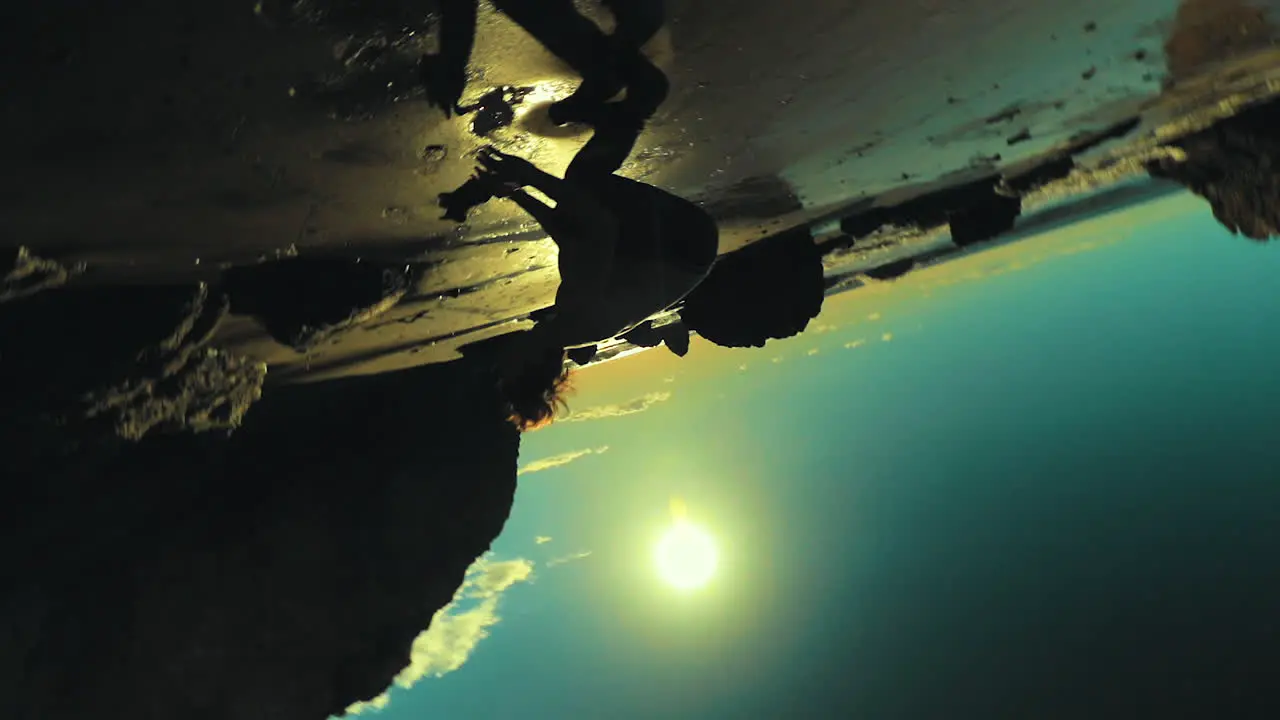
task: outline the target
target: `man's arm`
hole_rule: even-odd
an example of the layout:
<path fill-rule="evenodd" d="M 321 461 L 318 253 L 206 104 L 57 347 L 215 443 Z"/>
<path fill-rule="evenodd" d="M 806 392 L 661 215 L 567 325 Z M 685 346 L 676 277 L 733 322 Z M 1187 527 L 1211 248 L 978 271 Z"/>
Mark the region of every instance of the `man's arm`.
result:
<path fill-rule="evenodd" d="M 529 187 L 537 189 L 556 203 L 555 211 L 565 219 L 562 224 L 572 222 L 582 225 L 602 225 L 614 222 L 613 214 L 604 206 L 599 197 L 583 184 L 568 181 L 541 170 L 527 160 L 501 152 L 491 146 L 481 150 L 478 156 L 479 169 L 499 182 L 522 188 Z"/>
<path fill-rule="evenodd" d="M 554 235 L 555 227 L 557 220 L 554 209 L 529 194 L 523 189 L 516 189 L 507 196 L 522 209 L 537 221 L 542 228 L 550 235 Z"/>
<path fill-rule="evenodd" d="M 561 282 L 557 290 L 555 315 L 570 325 L 579 325 L 582 317 L 596 314 L 599 309 L 597 305 L 607 290 L 613 274 L 618 234 L 617 221 L 608 214 L 588 213 L 585 217 L 574 215 L 559 206 L 552 208 L 520 189 L 511 195 L 511 199 L 538 221 L 559 249 L 557 264 Z"/>

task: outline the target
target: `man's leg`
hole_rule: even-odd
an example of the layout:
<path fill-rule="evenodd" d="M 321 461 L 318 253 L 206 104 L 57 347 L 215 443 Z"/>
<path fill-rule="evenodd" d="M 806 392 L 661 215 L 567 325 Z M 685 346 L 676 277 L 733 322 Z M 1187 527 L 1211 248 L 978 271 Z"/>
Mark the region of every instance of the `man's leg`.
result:
<path fill-rule="evenodd" d="M 604 104 L 593 113 L 592 122 L 594 128 L 592 136 L 575 156 L 565 172 L 565 180 L 572 183 L 591 184 L 603 181 L 620 169 L 633 150 L 646 122 L 666 96 L 668 86 L 665 76 L 657 68 L 650 65 L 647 69 L 640 69 L 635 75 L 642 80 L 628 85 L 628 98 L 621 102 Z"/>
<path fill-rule="evenodd" d="M 630 111 L 647 119 L 666 97 L 667 85 L 665 75 L 640 52 L 640 47 L 652 37 L 662 25 L 662 0 L 613 0 L 609 4 L 618 20 L 617 33 L 612 37 L 606 35 L 592 22 L 576 11 L 571 0 L 495 0 L 495 6 L 533 36 L 540 44 L 574 68 L 584 81 L 571 97 L 553 105 L 551 114 L 554 122 L 582 121 L 596 124 L 593 111 L 625 87 Z"/>
<path fill-rule="evenodd" d="M 525 160 L 505 154 L 491 147 L 480 151 L 480 162 L 483 170 L 472 177 L 456 190 L 439 194 L 439 203 L 446 211 L 444 218 L 462 222 L 471 209 L 503 194 L 519 204 L 545 227 L 557 211 L 559 216 L 587 217 L 586 223 L 597 224 L 608 221 L 611 217 L 600 201 L 596 189 L 591 183 L 583 182 L 574 183 L 547 173 Z M 522 191 L 523 187 L 534 187 L 557 203 L 554 209 Z M 503 192 L 502 185 L 506 186 L 514 192 Z M 611 171 L 606 167 L 604 171 L 606 177 Z"/>
<path fill-rule="evenodd" d="M 666 77 L 644 55 L 640 49 L 663 27 L 665 14 L 665 0 L 601 0 L 614 16 L 616 23 L 611 40 L 614 67 L 612 72 L 585 77 L 583 83 L 573 95 L 553 105 L 550 110 L 551 119 L 557 123 L 578 122 L 598 124 L 593 112 L 625 88 L 627 92 L 627 101 L 633 113 L 648 119 L 666 97 Z"/>
<path fill-rule="evenodd" d="M 629 47 L 639 49 L 655 36 L 665 23 L 665 0 L 600 0 L 610 10 L 616 21 L 613 37 Z"/>
<path fill-rule="evenodd" d="M 558 197 L 549 194 L 557 203 L 556 207 L 551 207 L 521 189 L 510 194 L 509 198 L 535 219 L 552 240 L 561 246 L 600 242 L 616 236 L 618 231 L 616 219 L 588 193 L 565 184 L 559 187 Z"/>
<path fill-rule="evenodd" d="M 608 178 L 620 169 L 633 150 L 642 129 L 642 124 L 622 118 L 616 121 L 596 126 L 591 137 L 570 163 L 565 172 L 565 182 L 587 186 L 602 182 L 608 182 Z M 619 108 L 609 108 L 609 110 L 621 113 Z"/>
<path fill-rule="evenodd" d="M 592 22 L 577 12 L 571 0 L 494 0 L 495 7 L 524 29 L 549 51 L 571 66 L 580 76 L 596 85 L 617 84 L 611 77 L 616 71 L 613 41 Z"/>

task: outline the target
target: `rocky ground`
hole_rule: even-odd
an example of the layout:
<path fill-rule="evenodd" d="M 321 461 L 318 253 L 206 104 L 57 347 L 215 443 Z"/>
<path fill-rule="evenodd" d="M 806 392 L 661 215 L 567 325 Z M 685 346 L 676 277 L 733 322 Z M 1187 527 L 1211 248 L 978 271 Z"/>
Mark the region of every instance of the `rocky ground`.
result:
<path fill-rule="evenodd" d="M 319 318 L 329 336 L 298 346 L 237 305 L 220 328 L 218 345 L 272 367 L 269 381 L 383 371 L 456 357 L 457 345 L 520 326 L 519 319 L 548 303 L 556 283 L 553 249 L 511 206 L 495 202 L 459 225 L 442 219 L 434 197 L 467 178 L 475 149 L 489 142 L 559 171 L 585 139 L 587 130 L 547 123 L 545 106 L 577 82 L 569 71 L 502 15 L 483 9 L 466 103 L 479 109 L 452 119 L 425 105 L 416 77 L 419 56 L 435 48 L 435 8 L 431 2 L 324 0 L 172 4 L 139 0 L 115 4 L 56 1 L 4 12 L 7 105 L 0 116 L 9 164 L 0 205 L 0 242 L 83 270 L 77 283 L 220 281 L 222 269 L 296 258 L 371 263 L 402 286 L 369 305 L 358 288 L 344 316 Z M 1156 126 L 1125 125 L 1166 111 L 1171 94 L 1218 64 L 1266 49 L 1273 38 L 1266 12 L 1236 3 L 989 3 L 929 2 L 918 8 L 884 2 L 859 5 L 745 3 L 727 14 L 698 3 L 670 0 L 667 25 L 647 49 L 672 80 L 672 92 L 623 173 L 697 199 L 717 216 L 726 252 L 763 237 L 958 184 L 984 183 L 1059 157 L 1064 149 L 1118 127 L 1129 127 L 1128 142 L 1151 136 Z M 276 292 L 302 298 L 333 278 L 332 272 Z M 607 27 L 610 19 L 598 6 L 583 6 Z M 353 270 L 345 291 L 369 275 Z M 357 320 L 360 332 L 333 331 Z"/>

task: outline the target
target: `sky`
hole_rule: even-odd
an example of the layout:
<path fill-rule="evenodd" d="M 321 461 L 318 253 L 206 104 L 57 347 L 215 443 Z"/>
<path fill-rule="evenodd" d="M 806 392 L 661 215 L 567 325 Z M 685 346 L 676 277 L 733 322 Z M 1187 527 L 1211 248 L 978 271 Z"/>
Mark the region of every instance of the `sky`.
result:
<path fill-rule="evenodd" d="M 1277 653 L 1272 609 L 1280 605 L 1275 555 L 1280 546 L 1280 446 L 1273 442 L 1280 383 L 1272 359 L 1278 345 L 1280 245 L 1260 245 L 1225 233 L 1199 199 L 1179 193 L 832 298 L 805 334 L 758 349 L 727 351 L 696 339 L 687 359 L 653 351 L 582 371 L 567 419 L 523 438 L 517 502 L 504 531 L 415 647 L 414 662 L 387 695 L 358 711 L 381 720 L 420 718 L 1043 718 L 1191 716 L 1200 700 L 1243 692 Z M 682 522 L 705 529 L 719 558 L 707 584 L 693 590 L 673 588 L 653 557 L 664 532 Z"/>

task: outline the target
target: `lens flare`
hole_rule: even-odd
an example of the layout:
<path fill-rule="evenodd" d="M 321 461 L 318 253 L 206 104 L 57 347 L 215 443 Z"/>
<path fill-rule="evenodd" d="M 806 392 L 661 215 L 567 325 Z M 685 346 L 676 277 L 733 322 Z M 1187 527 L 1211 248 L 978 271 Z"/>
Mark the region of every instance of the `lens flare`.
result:
<path fill-rule="evenodd" d="M 665 532 L 656 546 L 654 558 L 658 573 L 664 582 L 679 590 L 688 591 L 706 586 L 714 575 L 718 566 L 718 553 L 714 539 L 705 529 L 689 521 L 687 515 L 687 507 L 680 497 L 673 497 L 669 505 L 674 522 Z"/>

